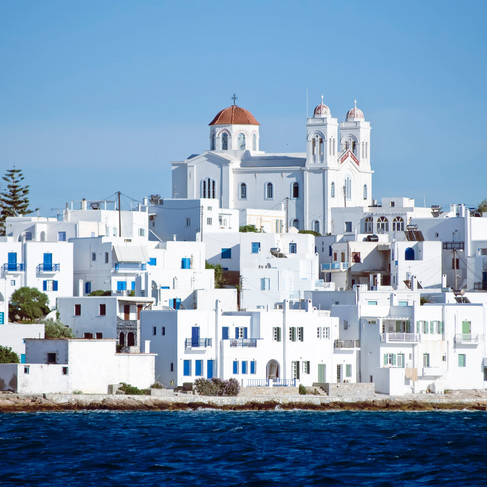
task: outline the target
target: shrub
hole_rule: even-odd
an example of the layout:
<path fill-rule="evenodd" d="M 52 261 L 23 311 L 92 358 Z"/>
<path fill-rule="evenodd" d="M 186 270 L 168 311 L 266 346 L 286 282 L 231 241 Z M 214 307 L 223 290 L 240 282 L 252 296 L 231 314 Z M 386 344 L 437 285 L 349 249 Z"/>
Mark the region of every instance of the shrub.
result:
<path fill-rule="evenodd" d="M 49 339 L 60 338 L 75 338 L 74 334 L 71 328 L 58 320 L 54 321 L 51 319 L 41 321 L 45 326 L 45 338 Z"/>
<path fill-rule="evenodd" d="M 158 389 L 163 389 L 165 388 L 163 384 L 157 381 L 155 383 L 151 385 L 151 388 Z"/>
<path fill-rule="evenodd" d="M 257 229 L 255 225 L 254 224 L 250 224 L 248 225 L 240 226 L 239 228 L 239 232 L 246 233 L 263 233 L 262 230 Z"/>
<path fill-rule="evenodd" d="M 313 235 L 317 237 L 321 236 L 322 235 L 318 232 L 311 230 L 299 230 L 298 234 L 309 234 Z"/>
<path fill-rule="evenodd" d="M 18 320 L 25 323 L 33 323 L 38 320 L 49 314 L 48 299 L 47 295 L 41 292 L 37 288 L 21 287 L 14 292 L 10 298 L 9 311 L 9 319 L 12 323 Z"/>
<path fill-rule="evenodd" d="M 0 363 L 20 363 L 20 361 L 18 355 L 9 347 L 0 346 Z"/>
<path fill-rule="evenodd" d="M 122 386 L 118 389 L 121 391 L 125 394 L 130 395 L 142 395 L 147 394 L 147 390 L 142 390 L 138 388 L 135 386 L 129 385 L 131 384 L 122 383 Z"/>
<path fill-rule="evenodd" d="M 238 381 L 234 378 L 229 379 L 228 381 L 224 381 L 218 378 L 208 379 L 201 378 L 196 380 L 194 384 L 197 393 L 201 395 L 210 396 L 235 396 L 239 394 L 240 388 Z"/>
<path fill-rule="evenodd" d="M 94 290 L 88 295 L 91 296 L 111 296 L 111 292 L 110 290 L 106 291 L 100 290 Z"/>
<path fill-rule="evenodd" d="M 307 393 L 307 388 L 302 384 L 300 384 L 298 390 L 299 394 L 302 395 L 306 395 Z"/>

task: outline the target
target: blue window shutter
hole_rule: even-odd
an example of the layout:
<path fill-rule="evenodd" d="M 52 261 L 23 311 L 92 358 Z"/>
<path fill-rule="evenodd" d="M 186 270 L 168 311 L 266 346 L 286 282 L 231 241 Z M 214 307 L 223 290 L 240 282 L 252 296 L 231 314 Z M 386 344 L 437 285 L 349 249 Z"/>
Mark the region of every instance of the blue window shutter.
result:
<path fill-rule="evenodd" d="M 184 360 L 184 364 L 183 375 L 186 376 L 190 376 L 191 374 L 191 360 Z"/>
<path fill-rule="evenodd" d="M 248 337 L 248 331 L 247 327 L 244 327 L 243 330 L 243 338 L 247 339 Z"/>
<path fill-rule="evenodd" d="M 19 363 L 26 363 L 26 356 L 25 354 L 21 354 L 21 362 Z"/>
<path fill-rule="evenodd" d="M 242 374 L 247 374 L 247 361 L 242 361 Z"/>
<path fill-rule="evenodd" d="M 207 379 L 209 379 L 213 378 L 213 369 L 214 361 L 212 360 L 208 360 L 207 363 Z"/>
<path fill-rule="evenodd" d="M 202 360 L 196 360 L 195 363 L 195 375 L 197 376 L 201 376 L 202 374 Z"/>
<path fill-rule="evenodd" d="M 135 290 L 135 281 L 132 281 L 131 284 L 131 290 Z"/>
<path fill-rule="evenodd" d="M 238 339 L 239 337 L 239 327 L 236 327 L 235 330 L 235 338 Z"/>
<path fill-rule="evenodd" d="M 221 258 L 224 259 L 231 259 L 231 248 L 222 248 L 221 251 Z"/>
<path fill-rule="evenodd" d="M 47 289 L 47 282 L 45 279 L 43 282 L 43 291 L 46 291 Z"/>
<path fill-rule="evenodd" d="M 250 372 L 251 374 L 255 374 L 256 373 L 255 368 L 256 363 L 255 361 L 251 361 L 250 366 Z"/>
<path fill-rule="evenodd" d="M 85 282 L 85 294 L 90 294 L 91 292 L 91 282 L 87 281 L 89 282 Z"/>
<path fill-rule="evenodd" d="M 224 339 L 224 340 L 229 338 L 229 328 L 227 327 L 222 327 L 222 339 Z"/>
<path fill-rule="evenodd" d="M 233 374 L 238 374 L 238 361 L 233 361 Z"/>
<path fill-rule="evenodd" d="M 58 291 L 58 282 L 59 281 L 55 280 L 53 282 L 53 291 Z"/>

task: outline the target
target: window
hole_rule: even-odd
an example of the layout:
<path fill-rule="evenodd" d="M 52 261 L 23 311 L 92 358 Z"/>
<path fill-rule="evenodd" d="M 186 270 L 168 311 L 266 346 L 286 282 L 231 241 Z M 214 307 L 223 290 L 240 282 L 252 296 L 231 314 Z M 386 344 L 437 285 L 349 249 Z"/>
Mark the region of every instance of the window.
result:
<path fill-rule="evenodd" d="M 290 243 L 289 246 L 289 253 L 292 254 L 296 254 L 297 252 L 297 243 Z"/>
<path fill-rule="evenodd" d="M 397 367 L 404 368 L 404 354 L 400 353 L 401 354 L 397 354 Z"/>
<path fill-rule="evenodd" d="M 153 326 L 153 335 L 154 337 L 157 333 L 157 327 L 155 326 Z"/>
<path fill-rule="evenodd" d="M 363 189 L 363 198 L 365 201 L 368 197 L 368 189 L 366 184 L 364 184 Z"/>
<path fill-rule="evenodd" d="M 395 354 L 389 353 L 385 354 L 384 355 L 384 366 L 392 366 L 396 364 L 396 358 Z"/>
<path fill-rule="evenodd" d="M 352 182 L 349 176 L 345 180 L 344 184 L 345 196 L 347 200 L 350 200 L 352 197 Z"/>
<path fill-rule="evenodd" d="M 101 316 L 105 316 L 106 314 L 106 304 L 100 304 L 99 307 L 99 315 Z"/>
<path fill-rule="evenodd" d="M 127 283 L 124 281 L 117 281 L 117 291 L 123 291 L 127 289 Z"/>
<path fill-rule="evenodd" d="M 458 270 L 459 268 L 459 258 L 452 258 L 452 269 L 454 270 Z"/>
<path fill-rule="evenodd" d="M 47 363 L 50 364 L 56 364 L 57 362 L 56 357 L 56 353 L 47 353 Z"/>
<path fill-rule="evenodd" d="M 243 374 L 247 374 L 248 372 L 248 362 L 246 361 L 242 361 L 241 366 L 241 373 Z"/>
<path fill-rule="evenodd" d="M 85 294 L 88 295 L 90 294 L 92 289 L 91 283 L 92 282 L 89 281 L 85 282 Z"/>
<path fill-rule="evenodd" d="M 105 252 L 105 262 L 106 264 L 109 263 L 109 253 L 107 252 Z"/>
<path fill-rule="evenodd" d="M 330 337 L 330 327 L 323 327 L 322 335 L 324 339 L 329 339 Z"/>
<path fill-rule="evenodd" d="M 190 376 L 192 375 L 191 371 L 192 367 L 192 361 L 190 360 L 184 360 L 183 367 L 183 375 L 186 376 Z"/>
<path fill-rule="evenodd" d="M 92 261 L 96 261 L 96 252 L 92 252 L 91 255 L 91 259 Z"/>
<path fill-rule="evenodd" d="M 222 248 L 221 251 L 221 259 L 231 259 L 231 248 Z"/>
<path fill-rule="evenodd" d="M 228 138 L 228 133 L 224 132 L 221 137 L 221 140 L 222 150 L 228 150 L 228 142 L 229 136 Z"/>
<path fill-rule="evenodd" d="M 266 290 L 270 290 L 270 278 L 261 278 L 261 290 L 265 291 Z"/>
<path fill-rule="evenodd" d="M 215 134 L 212 130 L 211 134 L 210 143 L 210 150 L 215 150 Z"/>
<path fill-rule="evenodd" d="M 348 330 L 349 328 L 349 324 L 348 320 L 344 320 L 343 323 L 343 328 L 344 330 Z"/>
<path fill-rule="evenodd" d="M 58 291 L 58 281 L 54 280 L 44 280 L 43 283 L 43 290 L 46 291 Z"/>
<path fill-rule="evenodd" d="M 203 364 L 203 360 L 195 360 L 195 376 L 201 376 L 202 374 Z"/>
<path fill-rule="evenodd" d="M 378 233 L 388 232 L 389 230 L 389 223 L 386 217 L 382 216 L 380 216 L 377 221 L 377 229 Z"/>
<path fill-rule="evenodd" d="M 201 182 L 201 197 L 204 198 L 215 198 L 216 190 L 216 181 L 209 178 L 207 178 Z"/>
<path fill-rule="evenodd" d="M 373 233 L 373 218 L 369 216 L 365 218 L 365 227 L 364 229 L 365 233 Z"/>
<path fill-rule="evenodd" d="M 233 374 L 238 374 L 239 372 L 239 363 L 236 359 L 234 362 L 233 360 Z"/>
<path fill-rule="evenodd" d="M 310 361 L 303 361 L 302 364 L 302 370 L 304 374 L 310 374 Z"/>
<path fill-rule="evenodd" d="M 239 134 L 238 135 L 238 146 L 239 150 L 245 150 L 246 148 L 246 139 L 245 134 L 241 133 Z"/>
<path fill-rule="evenodd" d="M 430 367 L 430 357 L 429 353 L 424 353 L 423 356 L 423 367 Z"/>
<path fill-rule="evenodd" d="M 352 262 L 355 263 L 361 263 L 361 256 L 360 252 L 352 252 Z"/>
<path fill-rule="evenodd" d="M 260 242 L 252 242 L 251 245 L 251 253 L 258 253 L 260 250 Z"/>
<path fill-rule="evenodd" d="M 346 221 L 345 224 L 345 232 L 347 233 L 351 233 L 352 231 L 352 222 L 348 221 Z"/>
<path fill-rule="evenodd" d="M 273 340 L 279 342 L 281 342 L 281 328 L 279 327 L 273 327 Z"/>
<path fill-rule="evenodd" d="M 207 225 L 211 226 L 212 224 L 212 219 L 213 218 L 209 217 L 207 219 Z"/>
<path fill-rule="evenodd" d="M 404 231 L 404 221 L 402 217 L 395 217 L 393 220 L 393 231 Z"/>
<path fill-rule="evenodd" d="M 458 357 L 458 366 L 461 367 L 466 367 L 466 354 L 459 354 Z"/>
<path fill-rule="evenodd" d="M 148 264 L 152 266 L 156 266 L 157 264 L 157 259 L 155 258 L 149 258 Z"/>
<path fill-rule="evenodd" d="M 352 365 L 350 364 L 346 364 L 345 369 L 346 370 L 345 375 L 347 378 L 351 378 L 352 376 Z"/>
<path fill-rule="evenodd" d="M 250 362 L 250 374 L 256 374 L 256 361 L 254 360 Z"/>
<path fill-rule="evenodd" d="M 77 316 L 81 316 L 81 304 L 75 304 L 74 309 L 74 315 Z"/>
<path fill-rule="evenodd" d="M 405 251 L 405 260 L 407 261 L 411 261 L 415 260 L 415 252 L 413 248 L 408 247 Z"/>
<path fill-rule="evenodd" d="M 62 374 L 64 375 L 68 375 L 68 367 L 62 367 Z"/>
<path fill-rule="evenodd" d="M 189 258 L 182 258 L 181 263 L 181 269 L 190 269 L 191 267 L 191 259 Z"/>
<path fill-rule="evenodd" d="M 334 198 L 335 196 L 335 184 L 333 181 L 331 184 L 331 189 L 330 194 L 331 192 L 331 198 Z"/>
<path fill-rule="evenodd" d="M 174 364 L 172 361 L 170 364 L 170 372 L 174 372 Z"/>
<path fill-rule="evenodd" d="M 28 231 L 25 232 L 25 237 L 26 241 L 31 241 L 32 239 L 32 232 Z"/>
<path fill-rule="evenodd" d="M 66 233 L 65 231 L 62 231 L 58 232 L 58 241 L 66 241 Z"/>
<path fill-rule="evenodd" d="M 292 378 L 295 379 L 299 379 L 300 377 L 300 366 L 299 361 L 293 361 L 292 364 Z"/>
<path fill-rule="evenodd" d="M 395 207 L 395 202 L 393 201 L 390 202 L 390 207 Z"/>
<path fill-rule="evenodd" d="M 240 199 L 247 199 L 247 187 L 245 183 L 242 183 L 240 186 Z"/>
<path fill-rule="evenodd" d="M 299 327 L 297 328 L 298 336 L 298 341 L 304 341 L 304 331 L 303 327 Z"/>
<path fill-rule="evenodd" d="M 24 369 L 24 374 L 29 374 L 30 372 L 30 366 L 25 366 Z"/>
<path fill-rule="evenodd" d="M 161 332 L 163 337 L 164 336 L 165 336 L 166 329 L 165 326 L 162 326 Z"/>
<path fill-rule="evenodd" d="M 96 332 L 96 339 L 102 339 L 103 337 L 103 333 L 101 332 Z"/>
<path fill-rule="evenodd" d="M 296 328 L 294 327 L 290 327 L 289 330 L 289 340 L 295 342 L 296 340 Z"/>
<path fill-rule="evenodd" d="M 316 233 L 320 233 L 320 222 L 316 220 L 315 220 L 313 224 L 313 229 Z"/>
<path fill-rule="evenodd" d="M 375 300 L 373 301 L 368 301 L 368 305 L 376 305 L 379 303 Z"/>
<path fill-rule="evenodd" d="M 271 183 L 266 183 L 265 188 L 265 198 L 268 199 L 273 199 L 273 184 Z"/>
<path fill-rule="evenodd" d="M 229 338 L 229 327 L 222 327 L 222 339 L 225 340 Z"/>
<path fill-rule="evenodd" d="M 299 224 L 299 220 L 297 219 L 293 219 L 291 223 L 291 226 L 295 228 L 298 228 Z"/>
<path fill-rule="evenodd" d="M 190 227 L 191 223 L 191 218 L 187 217 L 186 220 L 186 227 Z"/>
<path fill-rule="evenodd" d="M 299 198 L 299 184 L 296 182 L 295 181 L 292 185 L 292 198 L 296 198 L 295 199 Z"/>

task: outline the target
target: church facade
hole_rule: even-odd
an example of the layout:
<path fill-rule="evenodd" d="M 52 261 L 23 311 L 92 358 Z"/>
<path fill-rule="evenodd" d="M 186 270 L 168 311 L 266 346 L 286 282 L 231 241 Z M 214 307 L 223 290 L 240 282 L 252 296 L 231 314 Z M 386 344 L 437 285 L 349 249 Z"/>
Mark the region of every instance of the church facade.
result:
<path fill-rule="evenodd" d="M 366 121 L 363 112 L 355 106 L 346 113 L 345 121 L 339 123 L 337 118 L 332 117 L 329 107 L 322 100 L 306 123 L 306 153 L 267 153 L 260 150 L 259 124 L 251 113 L 235 104 L 220 111 L 210 123 L 210 150 L 182 161 L 172 162 L 173 198 L 219 198 L 221 208 L 241 209 L 254 208 L 270 210 L 286 210 L 287 228 L 294 227 L 300 230 L 313 230 L 323 234 L 331 233 L 331 209 L 341 207 L 366 207 L 372 204 L 372 173 L 370 162 L 370 123 Z"/>

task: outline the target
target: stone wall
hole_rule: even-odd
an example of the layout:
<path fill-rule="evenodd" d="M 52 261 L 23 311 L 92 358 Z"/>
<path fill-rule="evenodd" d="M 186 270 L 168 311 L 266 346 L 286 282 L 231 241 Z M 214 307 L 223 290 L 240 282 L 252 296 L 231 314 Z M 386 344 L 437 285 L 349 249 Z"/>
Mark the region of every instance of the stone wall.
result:
<path fill-rule="evenodd" d="M 322 388 L 328 396 L 333 397 L 355 398 L 372 397 L 375 395 L 375 387 L 374 383 L 333 383 L 313 384 Z"/>

